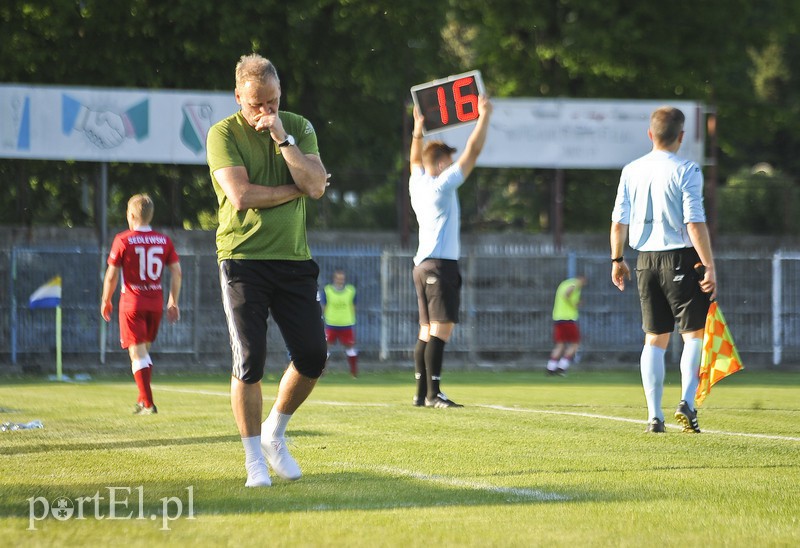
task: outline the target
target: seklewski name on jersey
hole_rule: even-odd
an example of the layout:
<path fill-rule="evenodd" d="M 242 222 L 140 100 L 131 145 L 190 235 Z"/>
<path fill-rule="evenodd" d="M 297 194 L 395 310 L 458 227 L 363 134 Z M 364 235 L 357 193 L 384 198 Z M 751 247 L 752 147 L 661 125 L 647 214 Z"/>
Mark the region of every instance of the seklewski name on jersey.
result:
<path fill-rule="evenodd" d="M 29 506 L 29 531 L 37 531 L 36 523 L 50 517 L 61 522 L 72 520 L 86 520 L 92 518 L 98 520 L 156 520 L 161 517 L 161 530 L 170 530 L 169 523 L 184 516 L 185 509 L 185 519 L 194 519 L 194 486 L 186 486 L 187 497 L 185 502 L 178 496 L 166 496 L 158 499 L 161 503 L 160 507 L 149 512 L 145 508 L 144 486 L 132 487 L 110 486 L 102 488 L 107 492 L 107 496 L 101 496 L 101 489 L 91 496 L 79 496 L 72 499 L 66 496 L 59 496 L 50 501 L 42 496 L 35 496 L 27 499 Z"/>
<path fill-rule="evenodd" d="M 128 285 L 132 290 L 137 291 L 143 292 L 152 291 L 162 291 L 162 284 L 158 283 L 142 284 L 134 284 L 132 283 Z"/>
<path fill-rule="evenodd" d="M 135 244 L 144 245 L 167 245 L 167 240 L 166 236 L 159 234 L 134 234 L 127 237 L 127 242 L 132 245 L 137 245 Z"/>

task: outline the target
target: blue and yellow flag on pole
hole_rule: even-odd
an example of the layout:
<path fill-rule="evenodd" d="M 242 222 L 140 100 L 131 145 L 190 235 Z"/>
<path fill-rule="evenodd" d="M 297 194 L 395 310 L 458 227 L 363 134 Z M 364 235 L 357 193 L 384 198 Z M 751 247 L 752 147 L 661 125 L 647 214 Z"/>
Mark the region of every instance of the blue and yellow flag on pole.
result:
<path fill-rule="evenodd" d="M 716 302 L 712 302 L 708 312 L 704 333 L 698 386 L 695 399 L 696 405 L 700 406 L 710 392 L 713 385 L 724 378 L 744 368 L 725 319 Z"/>
<path fill-rule="evenodd" d="M 60 306 L 61 296 L 61 276 L 56 276 L 38 288 L 29 298 L 29 309 L 43 309 L 56 308 Z"/>

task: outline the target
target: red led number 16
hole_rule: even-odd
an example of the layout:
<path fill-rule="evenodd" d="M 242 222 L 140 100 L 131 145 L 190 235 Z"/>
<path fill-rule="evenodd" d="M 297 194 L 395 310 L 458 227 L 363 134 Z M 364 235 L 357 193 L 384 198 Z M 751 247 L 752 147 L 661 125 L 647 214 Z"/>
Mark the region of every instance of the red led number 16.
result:
<path fill-rule="evenodd" d="M 478 117 L 478 97 L 474 94 L 462 95 L 462 88 L 469 87 L 474 84 L 474 77 L 466 77 L 454 81 L 452 87 L 452 96 L 454 103 L 456 115 L 460 122 L 466 122 L 474 119 Z M 447 100 L 445 86 L 440 86 L 437 90 L 437 97 L 442 125 L 447 125 L 449 122 L 449 115 L 447 107 Z M 467 103 L 471 106 L 470 113 L 465 113 L 464 107 Z"/>

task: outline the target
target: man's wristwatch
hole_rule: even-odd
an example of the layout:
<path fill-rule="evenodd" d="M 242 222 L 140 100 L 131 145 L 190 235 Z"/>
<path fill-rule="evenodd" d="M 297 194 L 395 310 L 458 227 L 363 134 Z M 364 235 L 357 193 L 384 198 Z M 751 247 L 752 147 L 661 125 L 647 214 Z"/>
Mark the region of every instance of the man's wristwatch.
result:
<path fill-rule="evenodd" d="M 624 259 L 624 257 L 622 256 L 619 257 L 610 259 L 612 260 L 610 261 L 617 263 L 621 263 Z"/>
<path fill-rule="evenodd" d="M 281 147 L 294 146 L 296 143 L 295 139 L 292 135 L 288 134 L 287 133 L 286 139 L 277 146 Z"/>

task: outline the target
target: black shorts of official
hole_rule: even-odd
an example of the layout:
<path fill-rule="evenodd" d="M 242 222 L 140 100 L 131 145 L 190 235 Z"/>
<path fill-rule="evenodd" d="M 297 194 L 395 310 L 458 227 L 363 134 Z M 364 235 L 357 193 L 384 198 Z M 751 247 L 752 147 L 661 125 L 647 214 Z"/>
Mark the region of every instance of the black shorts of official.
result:
<path fill-rule="evenodd" d="M 419 317 L 420 326 L 435 322 L 459 323 L 460 292 L 462 281 L 457 260 L 444 259 L 426 259 L 413 268 L 413 278 L 418 301 Z"/>
<path fill-rule="evenodd" d="M 673 333 L 676 322 L 680 333 L 692 332 L 704 328 L 711 297 L 700 289 L 699 283 L 702 278 L 693 267 L 701 261 L 694 247 L 677 250 L 639 253 L 636 270 L 643 322 L 643 330 L 650 334 L 657 334 Z"/>
<path fill-rule="evenodd" d="M 318 294 L 317 280 L 320 268 L 314 261 L 242 260 L 222 260 L 219 267 L 222 298 L 229 334 L 232 353 L 232 376 L 248 384 L 257 383 L 263 376 L 267 353 L 267 322 L 270 312 L 281 333 L 295 368 L 300 374 L 310 378 L 318 378 L 323 372 L 327 355 L 327 346 Z"/>

